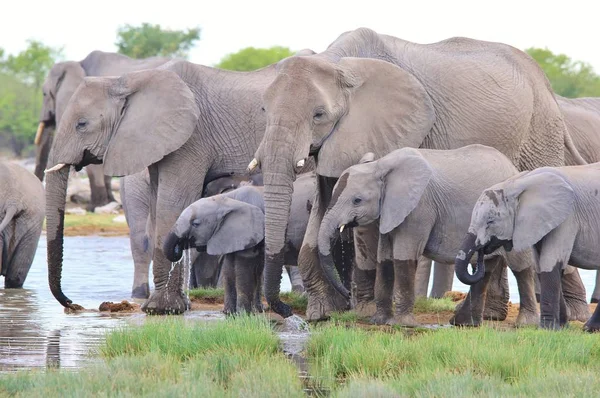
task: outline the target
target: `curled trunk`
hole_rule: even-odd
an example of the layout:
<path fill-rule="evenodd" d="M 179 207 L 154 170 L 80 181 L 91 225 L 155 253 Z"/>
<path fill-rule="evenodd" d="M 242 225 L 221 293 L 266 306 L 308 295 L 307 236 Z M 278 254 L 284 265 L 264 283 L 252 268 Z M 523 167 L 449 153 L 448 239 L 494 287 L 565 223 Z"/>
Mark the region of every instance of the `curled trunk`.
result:
<path fill-rule="evenodd" d="M 326 215 L 323 220 L 319 232 L 318 240 L 319 254 L 319 261 L 328 281 L 344 298 L 349 299 L 351 295 L 341 281 L 336 269 L 331 252 L 332 242 L 336 237 L 338 224 L 333 217 Z"/>
<path fill-rule="evenodd" d="M 183 255 L 184 247 L 182 240 L 175 232 L 171 231 L 165 239 L 163 246 L 163 251 L 167 259 L 172 262 L 176 262 L 180 261 Z"/>
<path fill-rule="evenodd" d="M 64 216 L 69 170 L 68 165 L 58 170 L 47 175 L 46 192 L 46 214 L 47 248 L 48 276 L 50 289 L 54 297 L 66 308 L 73 308 L 74 304 L 62 291 L 61 282 L 63 260 L 64 230 Z"/>
<path fill-rule="evenodd" d="M 472 285 L 482 280 L 485 274 L 484 255 L 483 247 L 479 248 L 475 247 L 476 236 L 472 233 L 468 233 L 464 240 L 458 255 L 457 256 L 455 262 L 455 271 L 458 279 L 463 283 L 468 285 Z M 476 266 L 473 274 L 470 273 L 468 268 L 470 264 L 470 261 L 476 250 L 478 253 L 478 257 Z"/>

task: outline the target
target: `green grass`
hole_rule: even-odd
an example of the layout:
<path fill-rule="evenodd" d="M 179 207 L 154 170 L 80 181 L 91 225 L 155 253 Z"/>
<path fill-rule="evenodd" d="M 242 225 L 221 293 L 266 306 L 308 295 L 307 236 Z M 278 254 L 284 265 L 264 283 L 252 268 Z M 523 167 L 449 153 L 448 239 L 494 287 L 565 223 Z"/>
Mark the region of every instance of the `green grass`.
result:
<path fill-rule="evenodd" d="M 0 396 L 33 396 L 56 397 L 101 396 L 154 396 L 251 397 L 268 396 L 303 397 L 302 386 L 297 376 L 297 370 L 278 349 L 279 340 L 272 331 L 267 319 L 259 317 L 238 317 L 221 322 L 188 324 L 182 319 L 165 318 L 148 320 L 142 327 L 130 327 L 114 331 L 107 336 L 106 343 L 99 349 L 104 362 L 83 369 L 78 372 L 50 371 L 46 373 L 30 372 L 7 376 L 0 376 Z"/>
<path fill-rule="evenodd" d="M 311 366 L 311 373 L 326 388 L 337 389 L 337 396 L 356 396 L 375 395 L 377 391 L 384 397 L 386 391 L 405 396 L 508 396 L 523 395 L 582 396 L 595 395 L 600 387 L 600 378 L 595 377 L 600 356 L 600 338 L 572 329 L 555 332 L 536 330 L 501 331 L 486 327 L 475 329 L 446 329 L 421 333 L 409 336 L 399 332 L 394 333 L 345 328 L 340 326 L 330 326 L 319 330 L 311 339 L 307 350 Z"/>
<path fill-rule="evenodd" d="M 443 312 L 454 311 L 457 303 L 453 301 L 449 298 L 442 298 L 438 299 L 422 297 L 418 297 L 415 301 L 414 309 L 414 313 L 438 313 Z"/>
<path fill-rule="evenodd" d="M 345 311 L 343 312 L 334 312 L 330 314 L 330 319 L 332 322 L 339 323 L 356 323 L 359 319 L 359 315 L 352 311 Z"/>
<path fill-rule="evenodd" d="M 281 292 L 280 297 L 283 302 L 291 306 L 293 311 L 297 311 L 300 312 L 305 313 L 307 308 L 308 300 L 307 296 L 296 292 L 290 291 L 288 292 Z"/>
<path fill-rule="evenodd" d="M 197 288 L 188 291 L 188 296 L 189 294 L 190 299 L 194 299 L 198 300 L 203 301 L 218 303 L 223 303 L 224 297 L 224 288 Z"/>

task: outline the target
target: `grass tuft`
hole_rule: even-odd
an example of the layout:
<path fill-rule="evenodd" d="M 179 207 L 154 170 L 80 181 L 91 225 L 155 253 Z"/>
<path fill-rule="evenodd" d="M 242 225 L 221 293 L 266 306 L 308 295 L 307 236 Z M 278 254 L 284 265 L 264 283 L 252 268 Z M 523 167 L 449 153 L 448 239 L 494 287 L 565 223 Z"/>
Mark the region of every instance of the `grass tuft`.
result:
<path fill-rule="evenodd" d="M 197 288 L 188 291 L 188 294 L 191 300 L 196 300 L 204 303 L 217 304 L 222 304 L 224 301 L 224 288 Z"/>
<path fill-rule="evenodd" d="M 291 306 L 293 311 L 304 313 L 306 312 L 307 305 L 308 303 L 308 299 L 307 295 L 305 295 L 292 291 L 287 292 L 281 292 L 280 297 L 283 302 Z"/>
<path fill-rule="evenodd" d="M 418 297 L 415 301 L 414 309 L 414 313 L 432 313 L 451 312 L 455 310 L 457 303 L 450 298 L 445 297 L 437 299 L 424 297 Z"/>
<path fill-rule="evenodd" d="M 354 323 L 358 322 L 359 318 L 359 315 L 352 311 L 344 311 L 342 312 L 334 312 L 330 314 L 330 319 L 332 322 L 339 323 Z"/>

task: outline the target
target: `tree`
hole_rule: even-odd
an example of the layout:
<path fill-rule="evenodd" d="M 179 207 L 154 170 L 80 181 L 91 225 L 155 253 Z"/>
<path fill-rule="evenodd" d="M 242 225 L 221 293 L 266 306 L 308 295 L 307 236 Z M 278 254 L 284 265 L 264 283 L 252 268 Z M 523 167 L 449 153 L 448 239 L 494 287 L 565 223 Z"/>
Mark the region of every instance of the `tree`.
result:
<path fill-rule="evenodd" d="M 270 65 L 294 54 L 288 47 L 275 46 L 270 48 L 259 48 L 249 47 L 242 49 L 238 52 L 226 55 L 216 66 L 218 68 L 237 71 L 252 71 Z"/>
<path fill-rule="evenodd" d="M 600 96 L 600 77 L 594 71 L 590 64 L 580 61 L 574 61 L 569 57 L 564 54 L 555 54 L 545 47 L 544 49 L 532 47 L 525 50 L 540 66 L 544 71 L 550 82 L 554 91 L 558 94 L 562 96 L 571 98 L 587 96 Z"/>
<path fill-rule="evenodd" d="M 9 55 L 3 63 L 5 69 L 15 75 L 25 83 L 31 85 L 37 90 L 39 90 L 50 69 L 56 61 L 62 57 L 62 48 L 58 49 L 47 46 L 40 41 L 29 39 L 27 42 L 27 48 L 16 55 Z"/>
<path fill-rule="evenodd" d="M 175 57 L 186 58 L 189 51 L 200 38 L 200 28 L 198 27 L 184 31 L 163 29 L 158 24 L 154 25 L 148 23 L 144 23 L 137 27 L 127 24 L 119 28 L 117 32 L 117 40 L 115 44 L 118 48 L 118 52 L 133 58 L 145 58 L 153 56 Z"/>

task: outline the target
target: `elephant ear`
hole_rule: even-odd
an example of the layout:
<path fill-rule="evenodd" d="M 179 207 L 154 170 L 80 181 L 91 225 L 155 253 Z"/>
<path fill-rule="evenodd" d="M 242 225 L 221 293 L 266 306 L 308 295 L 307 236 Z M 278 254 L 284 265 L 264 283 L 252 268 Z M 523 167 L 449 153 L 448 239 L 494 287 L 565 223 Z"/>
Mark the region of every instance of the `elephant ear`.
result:
<path fill-rule="evenodd" d="M 564 222 L 573 211 L 575 199 L 573 189 L 560 175 L 551 171 L 544 171 L 536 173 L 530 173 L 521 178 L 514 181 L 514 186 L 510 193 L 517 198 L 515 216 L 513 236 L 513 248 L 517 251 L 521 251 L 534 245 L 550 232 Z"/>
<path fill-rule="evenodd" d="M 207 253 L 211 255 L 222 255 L 239 251 L 251 248 L 260 243 L 264 238 L 264 213 L 256 206 L 232 199 L 228 199 L 228 207 L 227 211 L 222 218 L 221 222 L 207 244 Z"/>
<path fill-rule="evenodd" d="M 430 131 L 435 121 L 435 112 L 430 97 L 419 80 L 407 71 L 391 63 L 373 59 L 346 57 L 336 64 L 339 85 L 348 92 L 347 114 L 342 116 L 330 137 L 325 140 L 319 152 L 318 171 L 322 170 L 325 175 L 340 175 L 347 168 L 357 163 L 366 152 L 373 152 L 378 157 L 386 155 L 390 150 L 405 147 L 419 147 Z"/>
<path fill-rule="evenodd" d="M 380 210 L 380 220 L 379 229 L 381 234 L 387 234 L 402 223 L 407 216 L 416 208 L 432 177 L 433 171 L 429 164 L 416 149 L 405 148 L 393 152 L 380 159 L 377 164 L 377 176 L 383 180 Z"/>
<path fill-rule="evenodd" d="M 121 119 L 111 137 L 103 159 L 105 175 L 120 176 L 134 174 L 159 161 L 165 156 L 181 147 L 192 135 L 198 122 L 199 112 L 194 96 L 190 89 L 176 73 L 165 69 L 151 69 L 126 74 L 115 80 L 109 89 L 111 94 L 124 101 Z"/>

